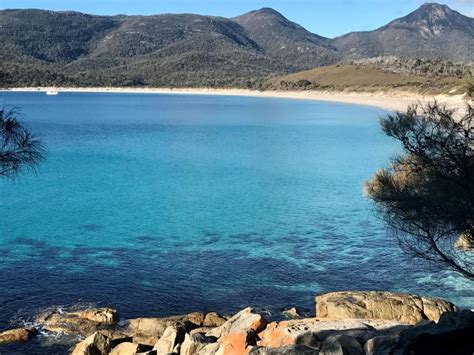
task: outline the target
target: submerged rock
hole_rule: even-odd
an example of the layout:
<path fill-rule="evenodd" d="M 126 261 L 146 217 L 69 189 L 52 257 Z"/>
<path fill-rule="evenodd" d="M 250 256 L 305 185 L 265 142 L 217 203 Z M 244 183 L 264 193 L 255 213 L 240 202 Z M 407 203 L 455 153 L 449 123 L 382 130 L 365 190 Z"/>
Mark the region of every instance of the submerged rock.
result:
<path fill-rule="evenodd" d="M 0 344 L 20 342 L 24 342 L 27 341 L 37 334 L 37 332 L 35 328 L 19 328 L 17 329 L 13 329 L 2 331 L 0 333 Z"/>
<path fill-rule="evenodd" d="M 98 330 L 103 329 L 116 324 L 118 322 L 119 318 L 117 311 L 110 308 L 91 308 L 89 309 L 70 312 L 66 312 L 58 310 L 44 312 L 36 317 L 36 322 L 48 331 L 69 334 L 76 334 L 86 336 L 93 333 Z"/>
<path fill-rule="evenodd" d="M 341 319 L 378 319 L 393 320 L 409 324 L 415 324 L 425 319 L 437 321 L 443 313 L 456 311 L 456 307 L 451 303 L 447 301 L 439 299 L 421 297 L 414 295 L 400 293 L 369 291 L 358 291 L 352 292 L 334 292 L 316 296 L 316 314 L 318 318 Z"/>

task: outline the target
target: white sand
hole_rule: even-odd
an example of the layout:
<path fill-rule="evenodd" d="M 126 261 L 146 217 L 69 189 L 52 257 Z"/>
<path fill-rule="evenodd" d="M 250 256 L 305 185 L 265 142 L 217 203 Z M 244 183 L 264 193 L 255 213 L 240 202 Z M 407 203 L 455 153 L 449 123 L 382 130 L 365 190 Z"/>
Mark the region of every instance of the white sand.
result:
<path fill-rule="evenodd" d="M 317 100 L 373 106 L 389 110 L 398 111 L 405 111 L 408 105 L 418 103 L 424 104 L 430 101 L 435 100 L 442 104 L 446 104 L 450 108 L 462 111 L 465 109 L 466 105 L 462 95 L 437 95 L 433 96 L 416 94 L 405 92 L 381 92 L 367 93 L 345 92 L 300 91 L 261 91 L 238 89 L 190 88 L 177 89 L 165 88 L 116 88 L 112 87 L 94 88 L 73 88 L 51 87 L 43 87 L 39 88 L 14 88 L 1 91 L 30 92 L 38 91 L 43 92 L 51 90 L 62 92 L 88 92 L 92 93 L 96 92 L 107 93 L 137 93 L 160 94 L 183 94 L 206 95 L 237 96 L 278 98 Z"/>

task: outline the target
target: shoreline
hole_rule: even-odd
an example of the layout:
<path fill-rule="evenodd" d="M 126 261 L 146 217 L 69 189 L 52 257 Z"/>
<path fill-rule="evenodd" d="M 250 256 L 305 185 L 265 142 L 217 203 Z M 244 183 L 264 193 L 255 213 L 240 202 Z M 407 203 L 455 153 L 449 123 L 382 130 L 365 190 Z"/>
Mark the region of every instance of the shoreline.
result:
<path fill-rule="evenodd" d="M 304 315 L 295 307 L 283 309 L 279 319 L 268 319 L 266 313 L 250 307 L 243 308 L 231 315 L 223 315 L 214 311 L 199 311 L 161 316 L 151 315 L 134 318 L 122 318 L 116 308 L 107 307 L 50 307 L 35 315 L 32 322 L 26 323 L 20 328 L 12 328 L 0 331 L 0 344 L 10 345 L 12 350 L 37 350 L 39 346 L 47 351 L 48 338 L 54 339 L 54 344 L 75 355 L 95 353 L 106 355 L 131 354 L 221 355 L 268 354 L 313 354 L 341 353 L 350 353 L 356 355 L 386 353 L 405 353 L 414 348 L 423 349 L 426 354 L 442 349 L 441 353 L 450 353 L 453 344 L 464 349 L 474 349 L 470 336 L 474 325 L 474 312 L 467 310 L 461 310 L 448 300 L 397 292 L 369 291 L 341 291 L 316 294 L 313 299 L 314 313 Z M 431 345 L 431 339 L 425 339 L 433 334 L 447 346 Z M 29 342 L 40 334 L 40 339 Z"/>
<path fill-rule="evenodd" d="M 461 111 L 465 109 L 465 103 L 463 95 L 424 95 L 407 92 L 375 92 L 371 93 L 357 92 L 306 91 L 262 91 L 242 89 L 187 88 L 130 88 L 108 87 L 80 87 L 76 88 L 70 87 L 27 87 L 23 88 L 18 88 L 0 89 L 0 92 L 41 92 L 52 91 L 78 93 L 101 93 L 152 94 L 171 94 L 196 95 L 231 96 L 291 99 L 320 101 L 333 102 L 362 105 L 375 107 L 391 111 L 404 111 L 409 105 L 419 103 L 424 104 L 435 100 L 442 104 L 446 104 L 449 108 Z"/>

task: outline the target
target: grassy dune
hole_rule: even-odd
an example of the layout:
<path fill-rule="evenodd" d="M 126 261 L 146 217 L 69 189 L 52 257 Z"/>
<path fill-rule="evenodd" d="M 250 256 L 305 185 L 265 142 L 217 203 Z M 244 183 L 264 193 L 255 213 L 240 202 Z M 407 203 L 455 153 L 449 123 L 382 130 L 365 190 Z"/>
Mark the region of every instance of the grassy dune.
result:
<path fill-rule="evenodd" d="M 349 65 L 336 65 L 318 68 L 293 74 L 271 78 L 265 82 L 265 89 L 278 90 L 317 90 L 340 91 L 365 92 L 390 91 L 397 91 L 412 92 L 422 94 L 447 94 L 456 95 L 466 93 L 467 78 L 451 76 L 431 76 L 411 75 L 396 73 L 361 65 L 347 64 Z"/>

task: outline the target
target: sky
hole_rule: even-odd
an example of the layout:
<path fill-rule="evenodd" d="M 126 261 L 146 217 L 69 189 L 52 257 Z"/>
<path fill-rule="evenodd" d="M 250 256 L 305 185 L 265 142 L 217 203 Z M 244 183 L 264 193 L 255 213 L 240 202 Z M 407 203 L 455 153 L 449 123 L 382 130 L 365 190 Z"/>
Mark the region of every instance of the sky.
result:
<path fill-rule="evenodd" d="M 414 0 L 0 0 L 0 9 L 15 8 L 38 8 L 52 10 L 71 10 L 100 15 L 133 14 L 190 13 L 229 17 L 236 16 L 246 12 L 264 7 L 271 7 L 280 12 L 286 17 L 313 32 L 326 37 L 334 37 L 352 31 L 358 31 L 371 30 L 379 27 L 398 17 L 404 16 L 417 8 L 426 1 Z M 474 13 L 474 0 L 444 0 L 443 3 L 464 14 L 473 17 Z"/>

